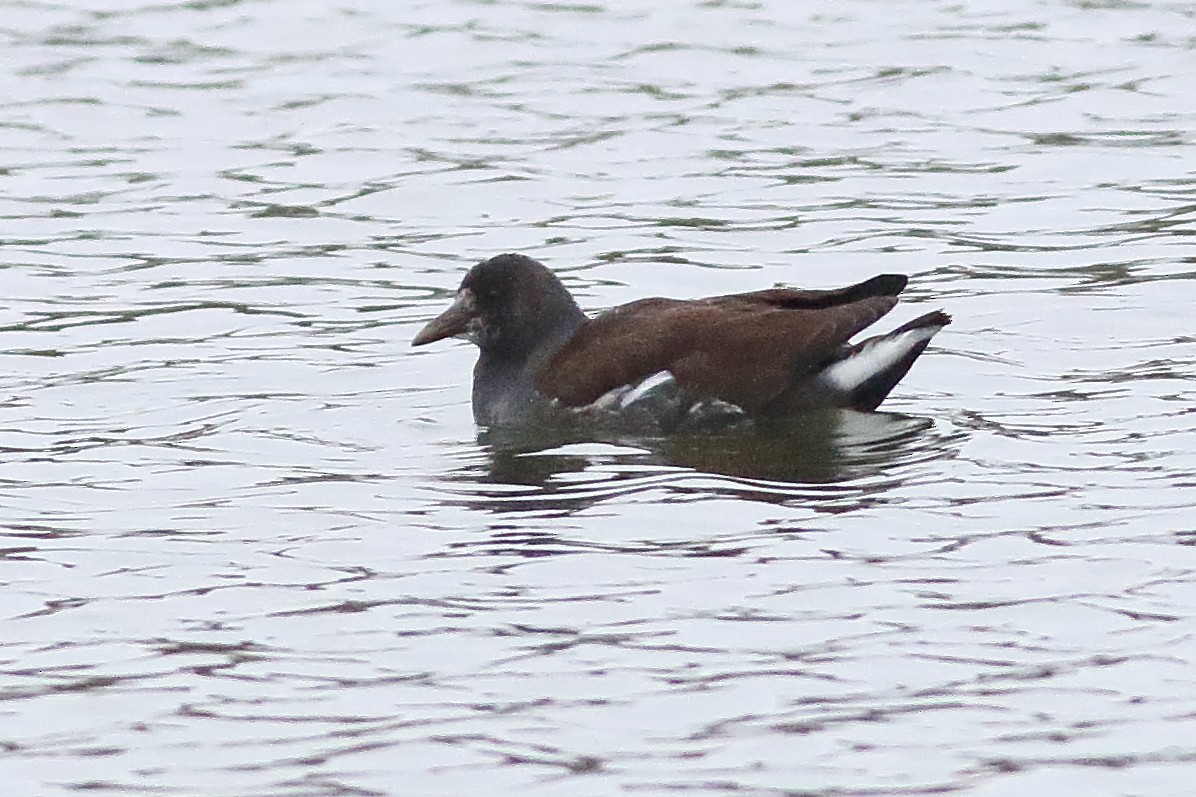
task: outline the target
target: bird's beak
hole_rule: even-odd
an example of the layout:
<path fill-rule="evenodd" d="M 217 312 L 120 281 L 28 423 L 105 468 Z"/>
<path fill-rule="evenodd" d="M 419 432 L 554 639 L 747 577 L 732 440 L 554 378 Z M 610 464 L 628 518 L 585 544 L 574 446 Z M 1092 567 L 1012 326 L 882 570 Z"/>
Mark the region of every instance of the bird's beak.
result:
<path fill-rule="evenodd" d="M 460 291 L 452 305 L 422 328 L 412 341 L 412 346 L 419 346 L 450 337 L 463 336 L 471 339 L 479 319 L 473 293 L 466 287 Z"/>

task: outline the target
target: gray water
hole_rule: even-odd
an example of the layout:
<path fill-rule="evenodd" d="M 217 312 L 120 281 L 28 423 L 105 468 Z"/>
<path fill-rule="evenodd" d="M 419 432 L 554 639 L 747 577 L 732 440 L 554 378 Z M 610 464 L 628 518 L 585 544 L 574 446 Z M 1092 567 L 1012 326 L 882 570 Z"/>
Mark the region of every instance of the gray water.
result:
<path fill-rule="evenodd" d="M 414 2 L 11 0 L 0 2 L 4 92 L 0 96 L 0 781 L 4 795 L 824 795 L 1189 795 L 1196 787 L 1196 326 L 1196 104 L 1196 7 L 1186 2 Z M 469 413 L 469 345 L 408 346 L 418 326 L 443 307 L 469 265 L 500 251 L 524 251 L 552 265 L 590 311 L 648 295 L 697 296 L 783 285 L 828 288 L 889 271 L 911 275 L 907 298 L 882 327 L 940 307 L 956 316 L 878 415 L 810 420 L 782 436 L 569 440 L 477 434 Z"/>

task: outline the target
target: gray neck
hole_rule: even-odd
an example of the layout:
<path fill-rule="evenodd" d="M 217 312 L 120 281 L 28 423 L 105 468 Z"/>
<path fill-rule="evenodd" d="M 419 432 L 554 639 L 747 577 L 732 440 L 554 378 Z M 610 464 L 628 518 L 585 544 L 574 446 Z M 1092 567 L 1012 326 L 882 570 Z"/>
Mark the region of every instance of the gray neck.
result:
<path fill-rule="evenodd" d="M 559 325 L 554 333 L 538 340 L 536 345 L 528 350 L 502 351 L 482 350 L 474 370 L 472 401 L 475 423 L 485 426 L 497 426 L 524 423 L 552 410 L 552 402 L 540 394 L 535 385 L 535 377 L 539 370 L 572 336 L 584 317 L 578 310 L 577 317 L 565 324 Z"/>

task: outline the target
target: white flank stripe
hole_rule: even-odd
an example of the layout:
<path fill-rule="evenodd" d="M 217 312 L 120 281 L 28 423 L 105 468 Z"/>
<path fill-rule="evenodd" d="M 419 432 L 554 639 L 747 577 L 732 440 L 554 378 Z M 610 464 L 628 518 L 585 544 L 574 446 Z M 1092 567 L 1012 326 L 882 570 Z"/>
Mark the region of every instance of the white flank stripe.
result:
<path fill-rule="evenodd" d="M 633 403 L 655 388 L 672 381 L 674 377 L 672 373 L 666 370 L 657 373 L 647 377 L 625 395 L 620 402 L 620 408 L 625 409 Z"/>
<path fill-rule="evenodd" d="M 913 348 L 920 343 L 929 339 L 940 330 L 941 326 L 929 326 L 908 331 L 892 337 L 883 338 L 867 346 L 857 353 L 826 368 L 821 374 L 822 378 L 834 388 L 844 392 L 853 391 L 873 376 L 883 372 L 893 366 Z"/>
<path fill-rule="evenodd" d="M 594 410 L 618 412 L 623 410 L 636 401 L 642 398 L 652 390 L 673 380 L 673 375 L 667 369 L 647 377 L 637 384 L 631 385 L 624 385 L 614 388 L 601 396 L 589 405 L 577 408 L 579 412 Z"/>
<path fill-rule="evenodd" d="M 604 394 L 590 404 L 580 407 L 575 408 L 575 412 L 584 412 L 589 410 L 612 411 L 619 405 L 621 400 L 632 388 L 624 385 L 613 389 Z"/>

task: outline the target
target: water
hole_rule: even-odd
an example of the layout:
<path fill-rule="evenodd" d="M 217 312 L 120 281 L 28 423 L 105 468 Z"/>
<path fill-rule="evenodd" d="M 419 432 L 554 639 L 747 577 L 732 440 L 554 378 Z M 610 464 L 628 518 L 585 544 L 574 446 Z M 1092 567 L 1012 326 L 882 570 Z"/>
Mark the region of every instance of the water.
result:
<path fill-rule="evenodd" d="M 1187 3 L 535 3 L 1 2 L 6 57 L 0 120 L 0 464 L 0 770 L 7 794 L 316 795 L 417 794 L 1188 795 L 1196 765 L 1196 450 L 1193 221 L 1196 213 L 1193 8 Z M 941 306 L 956 317 L 877 416 L 841 416 L 776 437 L 580 440 L 477 434 L 469 416 L 468 345 L 407 346 L 474 261 L 502 251 L 525 251 L 551 264 L 589 310 L 649 295 L 698 296 L 785 284 L 828 288 L 889 271 L 910 274 L 912 287 L 887 326 Z"/>

